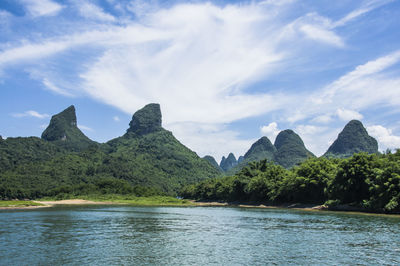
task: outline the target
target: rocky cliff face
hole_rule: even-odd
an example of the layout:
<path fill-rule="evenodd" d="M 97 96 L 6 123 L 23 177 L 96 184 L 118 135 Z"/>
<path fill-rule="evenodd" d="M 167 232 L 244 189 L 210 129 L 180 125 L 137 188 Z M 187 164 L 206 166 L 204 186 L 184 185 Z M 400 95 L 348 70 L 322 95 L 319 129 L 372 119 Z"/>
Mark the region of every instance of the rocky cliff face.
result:
<path fill-rule="evenodd" d="M 301 138 L 293 131 L 288 129 L 280 132 L 276 138 L 274 145 L 277 150 L 275 154 L 275 161 L 279 164 L 286 168 L 289 168 L 295 165 L 304 161 L 309 157 L 315 157 L 311 152 L 307 150 Z"/>
<path fill-rule="evenodd" d="M 373 137 L 369 136 L 367 131 L 361 122 L 357 120 L 352 120 L 345 126 L 341 133 L 339 133 L 338 137 L 330 147 L 324 155 L 328 157 L 349 157 L 358 152 L 377 153 L 378 151 L 378 143 Z"/>
<path fill-rule="evenodd" d="M 72 105 L 66 109 L 58 114 L 52 116 L 49 126 L 45 130 L 40 137 L 44 140 L 61 143 L 63 143 L 62 145 L 75 150 L 81 150 L 87 148 L 90 144 L 94 144 L 96 142 L 91 141 L 88 137 L 83 134 L 77 126 L 77 120 L 76 116 L 75 107 Z"/>
<path fill-rule="evenodd" d="M 130 126 L 126 133 L 134 133 L 138 135 L 143 135 L 151 133 L 158 131 L 162 129 L 162 119 L 161 112 L 159 104 L 152 103 L 147 105 L 141 109 L 135 112 L 129 125 Z"/>

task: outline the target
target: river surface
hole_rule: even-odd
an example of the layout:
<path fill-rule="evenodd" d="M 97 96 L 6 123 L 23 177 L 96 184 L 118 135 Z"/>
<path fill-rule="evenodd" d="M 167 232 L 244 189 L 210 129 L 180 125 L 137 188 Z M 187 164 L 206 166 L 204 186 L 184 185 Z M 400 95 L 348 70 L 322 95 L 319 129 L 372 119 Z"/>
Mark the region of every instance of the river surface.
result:
<path fill-rule="evenodd" d="M 0 265 L 147 265 L 274 265 L 291 264 L 298 265 L 323 264 L 400 265 L 400 217 L 375 216 L 327 212 L 313 212 L 279 209 L 260 209 L 217 207 L 134 207 L 112 206 L 76 206 L 13 211 L 0 211 Z"/>

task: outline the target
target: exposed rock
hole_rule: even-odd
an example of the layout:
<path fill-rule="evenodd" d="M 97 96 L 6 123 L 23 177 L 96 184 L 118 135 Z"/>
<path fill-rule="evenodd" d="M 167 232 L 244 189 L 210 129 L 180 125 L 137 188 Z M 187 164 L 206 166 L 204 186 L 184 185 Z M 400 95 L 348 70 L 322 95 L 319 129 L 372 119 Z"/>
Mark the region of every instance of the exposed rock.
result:
<path fill-rule="evenodd" d="M 324 155 L 328 157 L 349 157 L 358 152 L 377 153 L 378 151 L 378 143 L 373 137 L 369 136 L 367 131 L 361 122 L 357 120 L 352 120 L 345 126 L 341 133 L 339 133 L 338 137 L 330 147 Z"/>
<path fill-rule="evenodd" d="M 238 161 L 237 159 L 238 163 L 239 164 L 244 160 L 244 156 L 239 156 Z"/>
<path fill-rule="evenodd" d="M 311 152 L 306 149 L 302 140 L 299 135 L 297 135 L 294 131 L 287 129 L 288 130 L 281 131 L 278 135 L 275 141 L 274 145 L 277 150 L 275 154 L 275 161 L 279 164 L 286 168 L 289 168 L 304 161 L 305 160 L 310 157 L 315 157 Z"/>
<path fill-rule="evenodd" d="M 59 141 L 65 144 L 61 144 L 74 150 L 81 150 L 87 148 L 91 144 L 96 143 L 92 141 L 86 136 L 85 136 L 77 126 L 77 120 L 75 111 L 75 107 L 72 105 L 66 109 L 58 114 L 52 116 L 49 126 L 45 130 L 42 134 L 41 138 L 47 141 Z"/>
<path fill-rule="evenodd" d="M 135 112 L 129 125 L 131 127 L 127 131 L 127 133 L 131 132 L 139 135 L 143 135 L 161 130 L 162 119 L 161 112 L 159 104 L 152 103 L 147 105 L 141 109 Z"/>
<path fill-rule="evenodd" d="M 236 166 L 238 163 L 236 159 L 236 158 L 233 153 L 230 153 L 226 159 L 223 155 L 220 165 L 221 169 L 226 172 L 227 171 Z"/>

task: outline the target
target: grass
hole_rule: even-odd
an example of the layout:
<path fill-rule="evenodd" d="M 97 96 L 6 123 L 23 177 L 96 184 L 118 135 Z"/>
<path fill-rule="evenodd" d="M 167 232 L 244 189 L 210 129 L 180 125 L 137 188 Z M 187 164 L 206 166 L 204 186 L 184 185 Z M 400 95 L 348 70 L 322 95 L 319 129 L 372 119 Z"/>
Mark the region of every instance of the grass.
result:
<path fill-rule="evenodd" d="M 62 198 L 58 197 L 54 198 L 45 198 L 39 199 L 45 201 L 52 200 L 71 199 L 80 199 L 101 202 L 109 202 L 117 204 L 124 204 L 132 206 L 192 206 L 196 205 L 187 200 L 183 199 L 178 199 L 174 197 L 168 196 L 154 196 L 140 197 L 132 195 L 108 194 L 93 194 L 91 195 L 66 195 Z"/>
<path fill-rule="evenodd" d="M 30 201 L 23 201 L 13 200 L 11 201 L 0 201 L 0 207 L 20 207 L 37 206 L 45 206 L 42 204 Z"/>

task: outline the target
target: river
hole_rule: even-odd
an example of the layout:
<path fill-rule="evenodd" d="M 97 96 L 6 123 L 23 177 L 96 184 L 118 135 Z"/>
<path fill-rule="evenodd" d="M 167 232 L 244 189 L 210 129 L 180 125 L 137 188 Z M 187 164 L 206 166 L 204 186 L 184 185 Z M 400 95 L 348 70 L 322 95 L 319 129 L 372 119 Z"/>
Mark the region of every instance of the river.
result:
<path fill-rule="evenodd" d="M 114 206 L 73 206 L 28 210 L 0 211 L 0 265 L 7 265 L 179 265 L 239 265 L 326 264 L 330 265 L 345 264 L 364 264 L 368 265 L 385 264 L 391 265 L 400 264 L 400 217 L 326 212 L 315 212 L 294 210 L 217 207 L 136 207 Z"/>

